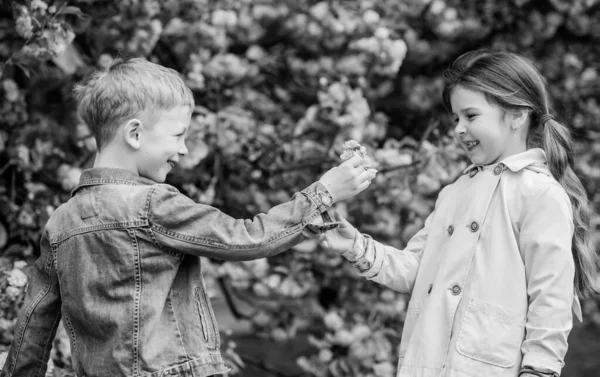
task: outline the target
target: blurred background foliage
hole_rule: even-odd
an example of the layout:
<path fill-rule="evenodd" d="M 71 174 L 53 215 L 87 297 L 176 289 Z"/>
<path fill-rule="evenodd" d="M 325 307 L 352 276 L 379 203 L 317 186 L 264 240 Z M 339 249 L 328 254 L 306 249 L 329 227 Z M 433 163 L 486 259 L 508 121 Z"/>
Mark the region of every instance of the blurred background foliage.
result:
<path fill-rule="evenodd" d="M 577 170 L 583 177 L 597 211 L 600 197 L 594 188 L 600 183 L 600 48 L 600 0 L 213 0 L 4 0 L 0 8 L 0 350 L 9 346 L 27 282 L 27 270 L 38 254 L 40 232 L 52 211 L 67 199 L 82 170 L 93 164 L 96 145 L 87 126 L 76 116 L 71 87 L 93 69 L 107 64 L 116 57 L 141 56 L 179 71 L 197 97 L 188 144 L 190 152 L 167 180 L 196 201 L 216 206 L 232 216 L 249 217 L 282 202 L 318 178 L 327 169 L 339 163 L 342 143 L 351 138 L 366 146 L 380 172 L 367 192 L 335 207 L 360 230 L 399 248 L 422 226 L 441 187 L 455 180 L 468 164 L 463 153 L 453 143 L 451 122 L 441 103 L 441 72 L 461 53 L 481 47 L 520 52 L 532 58 L 549 81 L 556 117 L 572 126 L 577 142 Z M 310 346 L 294 362 L 301 374 L 309 376 L 394 376 L 397 347 L 408 297 L 359 278 L 347 263 L 310 240 L 279 256 L 245 263 L 210 260 L 209 275 L 215 295 L 223 295 L 236 319 L 249 321 L 258 337 L 275 342 L 291 342 L 302 337 Z M 571 353 L 590 349 L 600 326 L 599 299 L 584 300 L 585 322 L 577 325 L 589 338 L 571 338 Z M 70 353 L 67 335 L 58 331 L 48 376 L 69 376 Z M 580 352 L 565 372 L 566 377 L 598 376 L 600 369 Z M 236 373 L 245 363 L 230 341 L 223 348 Z M 592 226 L 598 241 L 600 218 L 595 215 Z"/>

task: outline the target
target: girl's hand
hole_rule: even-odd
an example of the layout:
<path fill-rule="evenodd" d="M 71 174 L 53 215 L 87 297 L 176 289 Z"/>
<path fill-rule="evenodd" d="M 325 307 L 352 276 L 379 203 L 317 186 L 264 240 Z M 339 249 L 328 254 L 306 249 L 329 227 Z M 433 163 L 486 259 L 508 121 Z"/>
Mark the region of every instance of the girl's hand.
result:
<path fill-rule="evenodd" d="M 331 195 L 334 203 L 347 199 L 358 194 L 368 187 L 375 174 L 367 170 L 362 166 L 363 160 L 360 156 L 355 156 L 345 161 L 336 167 L 329 170 L 320 178 L 319 182 L 324 185 Z"/>
<path fill-rule="evenodd" d="M 353 245 L 358 232 L 350 223 L 338 214 L 334 212 L 334 220 L 342 223 L 336 228 L 323 233 L 319 238 L 319 242 L 322 247 L 329 250 L 335 251 L 341 254 L 350 249 Z"/>

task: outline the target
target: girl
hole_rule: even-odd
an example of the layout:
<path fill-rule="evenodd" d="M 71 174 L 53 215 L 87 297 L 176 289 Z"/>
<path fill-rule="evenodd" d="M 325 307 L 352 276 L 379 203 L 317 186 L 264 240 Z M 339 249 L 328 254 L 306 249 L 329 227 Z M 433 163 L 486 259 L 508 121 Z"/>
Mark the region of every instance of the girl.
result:
<path fill-rule="evenodd" d="M 479 50 L 461 55 L 445 74 L 444 103 L 453 115 L 457 140 L 465 149 L 473 163 L 458 180 L 441 191 L 432 214 L 428 217 L 423 228 L 409 242 L 403 251 L 383 245 L 362 234 L 337 215 L 343 226 L 322 235 L 323 247 L 337 251 L 354 264 L 362 276 L 401 292 L 411 293 L 399 350 L 398 376 L 423 377 L 509 377 L 558 376 L 563 366 L 573 313 L 581 320 L 581 311 L 578 296 L 597 291 L 595 277 L 600 265 L 588 235 L 589 210 L 586 194 L 580 181 L 573 172 L 571 141 L 567 129 L 552 118 L 545 81 L 530 61 L 516 54 Z"/>

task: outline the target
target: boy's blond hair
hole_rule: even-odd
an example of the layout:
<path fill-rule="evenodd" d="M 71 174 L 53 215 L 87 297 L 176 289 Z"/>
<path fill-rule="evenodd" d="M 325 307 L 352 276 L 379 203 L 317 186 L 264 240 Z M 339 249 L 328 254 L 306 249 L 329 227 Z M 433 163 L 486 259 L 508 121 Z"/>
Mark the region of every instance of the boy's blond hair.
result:
<path fill-rule="evenodd" d="M 91 129 L 96 139 L 99 151 L 105 145 L 112 140 L 119 126 L 128 120 L 134 118 L 139 118 L 152 123 L 156 110 L 169 110 L 177 106 L 190 106 L 190 112 L 194 105 L 193 94 L 176 71 L 148 61 L 142 58 L 132 59 L 116 59 L 105 68 L 92 73 L 83 84 L 77 84 L 74 89 L 74 93 L 77 103 L 78 113 Z"/>

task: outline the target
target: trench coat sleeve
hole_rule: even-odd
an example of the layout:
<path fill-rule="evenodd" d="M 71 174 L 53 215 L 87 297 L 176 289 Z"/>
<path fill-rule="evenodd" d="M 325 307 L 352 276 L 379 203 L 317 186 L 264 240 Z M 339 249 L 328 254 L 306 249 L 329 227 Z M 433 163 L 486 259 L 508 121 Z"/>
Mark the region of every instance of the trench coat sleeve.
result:
<path fill-rule="evenodd" d="M 572 217 L 572 210 L 568 196 L 562 187 L 557 184 L 549 184 L 541 189 L 528 200 L 522 219 L 519 238 L 520 251 L 524 260 L 529 301 L 526 322 L 526 337 L 522 345 L 523 360 L 521 365 L 542 372 L 553 372 L 559 374 L 564 364 L 564 357 L 567 351 L 567 339 L 572 327 L 572 307 L 574 300 L 574 280 L 575 268 L 571 245 L 574 228 Z"/>
<path fill-rule="evenodd" d="M 384 285 L 399 292 L 408 293 L 412 291 L 419 267 L 422 254 L 426 244 L 430 226 L 434 213 L 432 213 L 426 220 L 423 228 L 412 237 L 404 250 L 400 250 L 391 246 L 384 245 L 372 239 L 370 236 L 359 233 L 352 248 L 341 255 L 348 259 L 358 271 L 360 275 L 368 279 Z"/>

